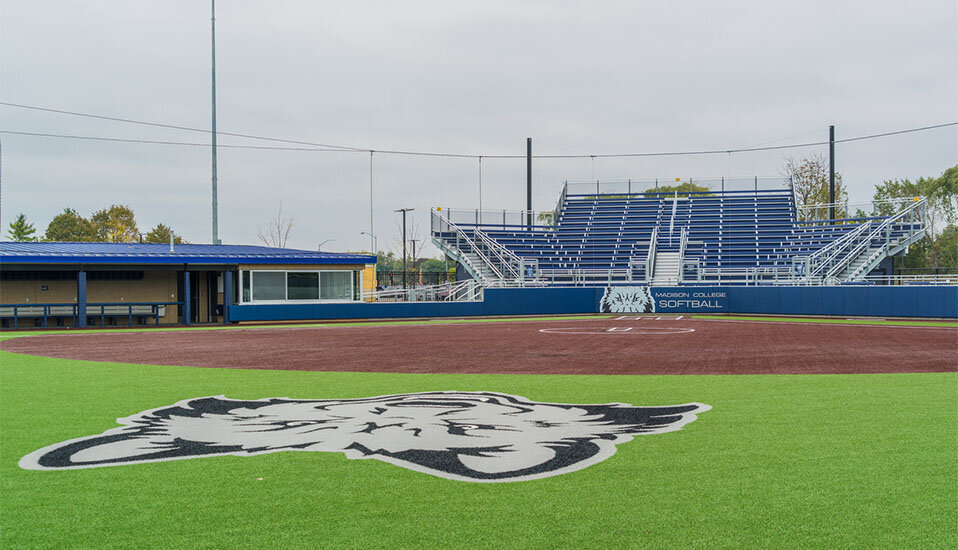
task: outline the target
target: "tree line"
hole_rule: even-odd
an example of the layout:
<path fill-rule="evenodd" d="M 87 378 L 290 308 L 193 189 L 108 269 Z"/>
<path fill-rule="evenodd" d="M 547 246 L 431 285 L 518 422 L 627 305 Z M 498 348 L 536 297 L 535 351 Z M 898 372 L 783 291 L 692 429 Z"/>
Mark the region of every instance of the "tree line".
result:
<path fill-rule="evenodd" d="M 133 210 L 127 206 L 115 204 L 96 211 L 88 218 L 81 216 L 77 210 L 68 207 L 51 220 L 42 236 L 37 235 L 36 227 L 28 221 L 24 213 L 19 213 L 16 219 L 10 224 L 7 235 L 10 240 L 20 242 L 46 241 L 59 242 L 98 242 L 131 243 L 139 242 L 154 243 L 168 243 L 172 234 L 174 243 L 181 244 L 186 242 L 167 225 L 159 223 L 146 233 L 140 233 Z"/>

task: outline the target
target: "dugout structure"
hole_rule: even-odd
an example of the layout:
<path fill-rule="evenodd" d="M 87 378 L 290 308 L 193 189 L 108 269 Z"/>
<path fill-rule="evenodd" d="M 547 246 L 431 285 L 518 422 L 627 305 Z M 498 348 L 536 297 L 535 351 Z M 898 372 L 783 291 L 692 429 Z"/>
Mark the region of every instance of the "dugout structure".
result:
<path fill-rule="evenodd" d="M 375 287 L 375 256 L 239 245 L 24 242 L 0 242 L 0 319 L 5 328 L 106 325 L 228 323 L 230 307 L 235 304 L 342 304 L 362 301 L 364 292 Z"/>

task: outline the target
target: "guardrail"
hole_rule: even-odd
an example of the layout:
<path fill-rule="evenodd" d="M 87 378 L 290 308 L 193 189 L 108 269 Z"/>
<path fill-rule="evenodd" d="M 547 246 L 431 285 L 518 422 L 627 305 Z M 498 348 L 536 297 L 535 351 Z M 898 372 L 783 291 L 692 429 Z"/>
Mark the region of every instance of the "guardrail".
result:
<path fill-rule="evenodd" d="M 876 284 L 905 285 L 958 285 L 958 273 L 950 274 L 907 275 L 873 276 L 867 276 L 862 280 Z"/>
<path fill-rule="evenodd" d="M 457 282 L 403 289 L 395 289 L 363 292 L 363 301 L 372 302 L 450 302 L 481 301 L 483 296 L 483 285 L 476 280 L 465 280 Z"/>
<path fill-rule="evenodd" d="M 800 223 L 807 222 L 823 222 L 830 223 L 834 220 L 829 220 L 829 213 L 833 208 L 836 215 L 835 221 L 840 223 L 860 218 L 852 215 L 859 211 L 865 213 L 864 218 L 877 218 L 892 214 L 897 211 L 907 208 L 909 204 L 924 200 L 919 197 L 909 197 L 905 198 L 899 198 L 857 202 L 825 203 L 802 205 L 796 206 L 796 218 Z"/>
<path fill-rule="evenodd" d="M 754 177 L 737 178 L 715 177 L 668 179 L 634 179 L 618 180 L 568 181 L 564 182 L 564 189 L 571 195 L 633 195 L 661 193 L 660 188 L 688 187 L 689 191 L 679 191 L 679 195 L 700 195 L 704 193 L 725 192 L 789 191 L 792 187 L 790 179 L 781 177 Z M 670 195 L 673 191 L 667 191 Z"/>
<path fill-rule="evenodd" d="M 553 230 L 553 225 L 548 223 L 535 223 L 551 218 L 554 225 L 555 220 L 555 211 L 509 210 L 492 210 L 435 208 L 431 211 L 438 213 L 440 217 L 453 224 L 465 226 L 482 226 L 488 228 L 493 227 L 504 230 Z M 533 226 L 528 225 L 528 214 L 533 214 Z"/>

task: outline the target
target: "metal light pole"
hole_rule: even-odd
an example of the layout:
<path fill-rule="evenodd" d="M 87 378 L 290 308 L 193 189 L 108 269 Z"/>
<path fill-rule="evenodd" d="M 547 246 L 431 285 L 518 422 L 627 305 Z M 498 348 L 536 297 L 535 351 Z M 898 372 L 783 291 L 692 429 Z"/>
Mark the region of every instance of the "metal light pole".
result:
<path fill-rule="evenodd" d="M 378 240 L 376 236 L 369 232 L 364 231 L 359 234 L 369 236 L 371 239 L 372 247 L 372 251 L 374 255 L 378 254 Z"/>
<path fill-rule="evenodd" d="M 371 233 L 374 231 L 373 218 L 373 158 L 374 152 L 370 150 L 369 167 L 369 177 L 370 197 L 369 230 L 368 234 L 373 240 L 374 255 L 376 252 L 375 247 L 376 249 L 375 236 Z"/>
<path fill-rule="evenodd" d="M 532 139 L 530 136 L 527 140 L 527 212 L 527 223 L 531 232 L 533 222 L 532 205 Z"/>
<path fill-rule="evenodd" d="M 322 251 L 322 249 L 321 247 L 328 242 L 330 242 L 336 240 L 334 239 L 330 238 L 332 239 L 327 239 L 319 243 L 318 247 L 318 251 Z"/>
<path fill-rule="evenodd" d="M 829 128 L 829 218 L 834 225 L 835 215 L 835 148 L 834 125 L 830 125 Z"/>
<path fill-rule="evenodd" d="M 211 53 L 212 111 L 211 137 L 212 165 L 212 245 L 221 244 L 218 235 L 218 209 L 217 186 L 217 144 L 216 121 L 216 95 L 215 72 L 215 0 L 211 0 Z"/>
<path fill-rule="evenodd" d="M 413 208 L 401 208 L 403 209 L 394 210 L 394 212 L 402 212 L 403 216 L 403 230 L 402 235 L 403 257 L 403 289 L 407 289 L 407 277 L 406 273 L 407 265 L 407 252 L 406 229 L 406 213 L 415 209 Z"/>

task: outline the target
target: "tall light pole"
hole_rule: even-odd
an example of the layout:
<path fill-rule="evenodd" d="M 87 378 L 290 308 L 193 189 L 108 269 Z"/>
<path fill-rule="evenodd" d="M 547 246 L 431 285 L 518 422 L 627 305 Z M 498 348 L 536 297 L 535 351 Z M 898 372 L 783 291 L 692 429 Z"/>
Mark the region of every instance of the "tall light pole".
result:
<path fill-rule="evenodd" d="M 530 232 L 532 229 L 533 220 L 532 207 L 532 139 L 530 136 L 527 140 L 527 208 L 527 222 Z"/>
<path fill-rule="evenodd" d="M 335 239 L 330 238 L 332 239 L 327 239 L 319 243 L 318 247 L 318 251 L 322 251 L 322 246 L 328 242 L 334 241 Z"/>
<path fill-rule="evenodd" d="M 370 201 L 369 205 L 370 209 L 369 218 L 369 232 L 367 233 L 373 240 L 374 255 L 376 252 L 376 247 L 375 236 L 372 234 L 374 230 L 373 219 L 373 159 L 374 151 L 370 150 L 369 167 L 369 177 L 370 197 Z"/>
<path fill-rule="evenodd" d="M 211 243 L 215 245 L 220 243 L 218 236 L 218 210 L 217 187 L 217 143 L 216 120 L 216 95 L 215 72 L 215 0 L 211 0 L 211 56 L 212 108 L 211 140 L 212 162 L 212 238 Z"/>
<path fill-rule="evenodd" d="M 369 236 L 371 239 L 372 251 L 375 256 L 378 252 L 377 247 L 378 249 L 378 240 L 376 236 L 369 232 L 364 231 L 359 234 Z"/>
<path fill-rule="evenodd" d="M 407 267 L 407 252 L 406 229 L 406 213 L 415 210 L 414 208 L 401 208 L 403 209 L 394 210 L 394 212 L 402 212 L 403 216 L 403 230 L 402 235 L 403 257 L 403 289 L 407 289 L 407 277 L 406 273 Z"/>
<path fill-rule="evenodd" d="M 835 215 L 835 138 L 834 125 L 830 125 L 829 128 L 829 219 L 834 225 Z"/>

